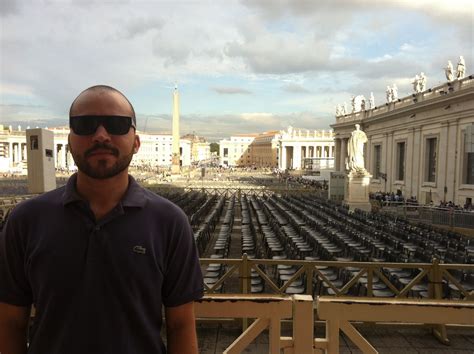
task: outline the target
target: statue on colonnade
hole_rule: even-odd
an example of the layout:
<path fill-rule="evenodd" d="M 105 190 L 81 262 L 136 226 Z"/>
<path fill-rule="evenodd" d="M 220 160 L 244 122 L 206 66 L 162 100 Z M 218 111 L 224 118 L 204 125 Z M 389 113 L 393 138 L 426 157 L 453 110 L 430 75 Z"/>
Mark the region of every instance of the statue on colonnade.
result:
<path fill-rule="evenodd" d="M 348 142 L 347 150 L 348 154 L 348 160 L 346 168 L 351 172 L 359 174 L 368 174 L 365 168 L 364 159 L 364 145 L 368 140 L 366 134 L 360 129 L 360 125 L 356 123 L 355 127 L 356 129 L 352 132 Z"/>
<path fill-rule="evenodd" d="M 465 61 L 462 55 L 461 57 L 460 55 L 459 60 L 459 61 L 457 65 L 457 70 L 456 77 L 457 79 L 461 79 L 464 78 L 465 74 Z"/>
<path fill-rule="evenodd" d="M 454 71 L 452 63 L 449 59 L 448 62 L 446 69 L 445 67 L 445 71 L 446 79 L 449 81 L 453 81 L 454 77 Z"/>

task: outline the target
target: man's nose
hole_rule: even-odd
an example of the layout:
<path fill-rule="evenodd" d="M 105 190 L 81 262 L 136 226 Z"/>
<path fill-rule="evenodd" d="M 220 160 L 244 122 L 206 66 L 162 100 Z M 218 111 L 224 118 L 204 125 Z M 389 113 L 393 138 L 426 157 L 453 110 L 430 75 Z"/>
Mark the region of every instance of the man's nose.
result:
<path fill-rule="evenodd" d="M 97 128 L 93 136 L 93 140 L 96 141 L 102 142 L 106 141 L 110 141 L 110 135 L 102 124 L 100 124 Z"/>

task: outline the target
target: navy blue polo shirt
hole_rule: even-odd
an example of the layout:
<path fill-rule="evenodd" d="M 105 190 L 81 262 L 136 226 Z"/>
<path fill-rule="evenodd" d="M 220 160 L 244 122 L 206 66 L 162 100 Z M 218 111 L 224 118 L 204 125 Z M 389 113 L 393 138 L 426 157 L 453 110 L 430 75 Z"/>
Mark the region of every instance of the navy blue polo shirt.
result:
<path fill-rule="evenodd" d="M 75 354 L 166 353 L 160 334 L 162 323 L 162 306 L 173 307 L 201 298 L 203 290 L 202 276 L 192 231 L 186 216 L 181 209 L 169 201 L 139 186 L 133 178 L 129 176 L 129 187 L 121 202 L 103 219 L 96 221 L 88 204 L 75 192 L 76 175 L 69 179 L 66 186 L 21 203 L 12 211 L 0 239 L 0 301 L 19 306 L 35 305 L 36 311 L 28 354 Z"/>

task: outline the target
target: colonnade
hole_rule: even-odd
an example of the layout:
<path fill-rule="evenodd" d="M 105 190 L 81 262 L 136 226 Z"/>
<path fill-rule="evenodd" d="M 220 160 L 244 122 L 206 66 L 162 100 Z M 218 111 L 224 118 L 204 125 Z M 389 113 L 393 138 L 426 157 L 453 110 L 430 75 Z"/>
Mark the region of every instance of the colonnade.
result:
<path fill-rule="evenodd" d="M 304 159 L 313 159 L 322 162 L 321 167 L 331 168 L 333 163 L 330 162 L 334 160 L 334 145 L 331 141 L 326 144 L 317 143 L 313 144 L 309 144 L 294 142 L 281 142 L 279 149 L 279 169 L 300 169 L 304 168 Z"/>
<path fill-rule="evenodd" d="M 26 167 L 27 159 L 27 143 L 20 141 L 5 141 L 0 143 L 0 158 L 4 159 L 6 168 L 19 168 Z M 56 169 L 71 170 L 75 165 L 67 143 L 60 142 L 54 144 L 55 148 L 53 154 L 55 161 L 55 165 Z"/>
<path fill-rule="evenodd" d="M 336 156 L 335 157 L 335 170 L 343 172 L 346 168 L 345 166 L 347 155 L 348 157 L 347 148 L 348 138 L 336 138 L 335 141 Z"/>

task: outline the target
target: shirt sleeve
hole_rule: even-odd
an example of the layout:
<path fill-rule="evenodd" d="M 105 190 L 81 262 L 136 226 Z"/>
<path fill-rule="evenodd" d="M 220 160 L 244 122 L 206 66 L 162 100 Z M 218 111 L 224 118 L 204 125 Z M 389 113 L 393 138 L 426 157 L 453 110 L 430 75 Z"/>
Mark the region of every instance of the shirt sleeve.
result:
<path fill-rule="evenodd" d="M 170 244 L 166 258 L 166 266 L 162 291 L 162 296 L 163 304 L 167 307 L 175 307 L 199 299 L 203 296 L 203 280 L 197 248 L 195 244 L 193 233 L 185 214 L 179 208 L 178 217 L 171 228 L 171 235 L 168 235 Z"/>
<path fill-rule="evenodd" d="M 32 292 L 26 275 L 26 271 L 25 267 L 26 263 L 25 255 L 26 251 L 26 241 L 21 229 L 22 224 L 14 210 L 10 215 L 4 228 L 0 234 L 0 302 L 18 306 L 30 306 L 32 302 Z"/>

